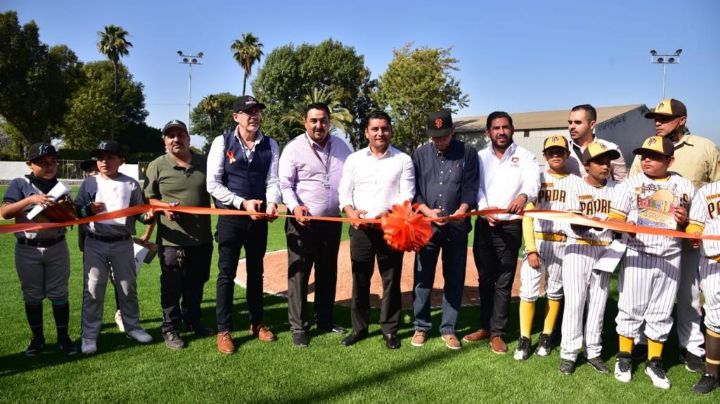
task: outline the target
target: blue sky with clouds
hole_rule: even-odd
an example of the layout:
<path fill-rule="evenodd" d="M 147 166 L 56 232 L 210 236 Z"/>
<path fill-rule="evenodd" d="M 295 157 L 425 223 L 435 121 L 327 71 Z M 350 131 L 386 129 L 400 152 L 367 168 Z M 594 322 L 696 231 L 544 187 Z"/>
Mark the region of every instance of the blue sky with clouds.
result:
<path fill-rule="evenodd" d="M 651 107 L 661 98 L 662 66 L 650 64 L 650 48 L 666 53 L 682 47 L 681 64 L 668 66 L 667 94 L 685 102 L 689 111 L 689 126 L 693 131 L 720 143 L 720 125 L 715 119 L 720 113 L 720 2 L 712 0 L 685 1 L 649 0 L 626 1 L 610 0 L 596 2 L 511 0 L 501 2 L 479 1 L 383 1 L 343 2 L 322 0 L 307 2 L 266 0 L 262 2 L 135 0 L 113 1 L 71 0 L 6 0 L 0 3 L 0 11 L 17 10 L 21 23 L 34 19 L 40 27 L 41 40 L 49 44 L 67 44 L 84 62 L 104 58 L 97 50 L 97 32 L 110 23 L 122 26 L 129 32 L 133 48 L 123 62 L 145 87 L 148 124 L 159 127 L 172 118 L 187 119 L 187 66 L 178 63 L 177 49 L 190 53 L 204 51 L 203 65 L 193 69 L 193 105 L 208 94 L 226 91 L 238 94 L 242 91 L 242 71 L 233 58 L 229 46 L 245 32 L 253 32 L 263 42 L 265 54 L 284 44 L 316 43 L 331 37 L 361 53 L 374 78 L 383 73 L 392 58 L 392 51 L 411 41 L 417 46 L 452 47 L 460 69 L 456 74 L 471 103 L 458 115 L 481 115 L 497 109 L 512 112 L 563 109 L 582 103 L 604 106 L 643 103 Z"/>

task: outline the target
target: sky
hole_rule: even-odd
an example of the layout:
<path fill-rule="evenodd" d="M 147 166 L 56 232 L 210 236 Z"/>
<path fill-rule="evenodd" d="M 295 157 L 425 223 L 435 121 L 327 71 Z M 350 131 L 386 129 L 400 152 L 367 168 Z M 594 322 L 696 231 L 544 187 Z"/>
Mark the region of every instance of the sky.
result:
<path fill-rule="evenodd" d="M 519 112 L 569 109 L 574 105 L 588 103 L 598 106 L 645 104 L 652 109 L 662 97 L 662 65 L 651 64 L 650 49 L 667 54 L 683 48 L 679 64 L 667 65 L 666 95 L 683 101 L 688 109 L 688 125 L 693 133 L 710 138 L 720 145 L 720 124 L 714 120 L 720 113 L 720 1 L 711 0 L 561 1 L 506 0 L 502 1 L 375 1 L 267 1 L 102 0 L 2 0 L 0 11 L 17 10 L 21 25 L 33 19 L 39 25 L 41 40 L 50 45 L 67 44 L 83 62 L 104 59 L 97 49 L 98 33 L 108 24 L 120 25 L 129 32 L 130 54 L 121 60 L 144 86 L 149 125 L 160 128 L 171 119 L 187 120 L 188 66 L 179 63 L 178 50 L 193 54 L 203 51 L 202 65 L 192 68 L 192 107 L 206 95 L 227 91 L 239 95 L 242 91 L 243 72 L 232 56 L 230 44 L 247 31 L 259 37 L 266 55 L 277 47 L 289 44 L 316 44 L 330 37 L 354 48 L 362 56 L 375 79 L 384 72 L 395 50 L 410 42 L 417 46 L 452 48 L 452 56 L 458 59 L 458 71 L 454 73 L 471 102 L 456 116 L 483 115 L 496 110 Z M 193 138 L 193 144 L 202 145 L 200 138 Z"/>

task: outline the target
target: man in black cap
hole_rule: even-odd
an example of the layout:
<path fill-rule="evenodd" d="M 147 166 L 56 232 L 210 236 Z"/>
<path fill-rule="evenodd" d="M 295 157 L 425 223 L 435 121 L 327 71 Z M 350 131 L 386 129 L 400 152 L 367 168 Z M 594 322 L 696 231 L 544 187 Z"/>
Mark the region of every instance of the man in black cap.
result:
<path fill-rule="evenodd" d="M 235 349 L 230 332 L 232 328 L 231 320 L 234 282 L 241 248 L 245 246 L 247 278 L 247 303 L 250 316 L 250 328 L 253 335 L 262 341 L 270 342 L 276 339 L 274 333 L 264 325 L 263 296 L 263 260 L 267 244 L 268 218 L 273 219 L 277 216 L 277 206 L 281 200 L 278 179 L 279 148 L 276 141 L 264 135 L 260 129 L 262 109 L 266 106 L 251 96 L 240 96 L 233 105 L 233 118 L 237 125 L 234 129 L 214 139 L 208 155 L 207 190 L 214 197 L 217 208 L 249 211 L 249 216 L 222 215 L 218 218 L 217 237 L 219 254 L 216 307 L 218 328 L 217 341 L 218 350 L 225 354 L 233 354 Z"/>
<path fill-rule="evenodd" d="M 161 271 L 160 282 L 161 305 L 163 310 L 163 321 L 161 329 L 166 346 L 172 349 L 182 349 L 186 345 L 179 335 L 181 319 L 185 324 L 186 329 L 202 336 L 210 336 L 215 332 L 201 323 L 201 305 L 204 286 L 208 279 L 213 248 L 211 230 L 210 216 L 176 213 L 165 211 L 159 218 L 157 233 Z M 193 152 L 190 148 L 190 139 L 186 125 L 177 119 L 167 123 L 162 130 L 163 138 L 167 153 L 151 162 L 146 169 L 146 179 L 143 187 L 145 196 L 152 204 L 168 206 L 190 206 L 209 207 L 210 197 L 206 190 L 206 173 L 207 163 L 204 157 Z"/>
<path fill-rule="evenodd" d="M 450 111 L 439 111 L 429 115 L 427 123 L 427 133 L 432 141 L 416 149 L 412 156 L 415 172 L 416 191 L 414 202 L 419 204 L 419 211 L 429 218 L 465 214 L 476 205 L 479 183 L 478 160 L 477 150 L 453 137 L 454 129 Z M 447 348 L 456 350 L 462 347 L 456 335 L 456 322 L 461 305 L 465 278 L 468 236 L 471 226 L 469 217 L 433 223 L 433 233 L 430 242 L 416 254 L 414 273 L 414 299 L 413 306 L 415 318 L 414 324 L 415 332 L 411 342 L 413 346 L 422 347 L 432 326 L 430 312 L 430 300 L 438 257 L 442 249 L 444 287 L 442 317 L 440 331 Z"/>

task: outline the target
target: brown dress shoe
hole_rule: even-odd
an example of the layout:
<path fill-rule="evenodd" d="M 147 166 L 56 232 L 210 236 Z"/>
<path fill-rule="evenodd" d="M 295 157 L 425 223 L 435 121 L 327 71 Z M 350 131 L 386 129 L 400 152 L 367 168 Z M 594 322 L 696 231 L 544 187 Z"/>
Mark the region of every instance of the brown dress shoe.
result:
<path fill-rule="evenodd" d="M 264 325 L 264 323 L 261 323 L 257 325 L 251 325 L 250 329 L 253 336 L 256 337 L 261 341 L 266 342 L 272 342 L 277 339 L 275 335 L 269 328 Z"/>
<path fill-rule="evenodd" d="M 216 337 L 217 346 L 219 351 L 224 354 L 233 354 L 235 350 L 235 346 L 234 346 L 230 332 L 226 331 L 224 332 L 219 332 Z"/>
<path fill-rule="evenodd" d="M 503 354 L 507 353 L 508 349 L 507 344 L 506 344 L 501 336 L 493 336 L 491 339 L 490 343 L 491 349 L 494 353 L 499 354 Z"/>
<path fill-rule="evenodd" d="M 457 337 L 453 334 L 443 334 L 442 337 L 445 343 L 447 348 L 453 350 L 457 350 L 461 349 L 461 344 Z"/>
<path fill-rule="evenodd" d="M 480 329 L 470 334 L 466 335 L 463 337 L 463 341 L 470 343 L 475 343 L 490 338 L 490 332 L 484 329 Z"/>

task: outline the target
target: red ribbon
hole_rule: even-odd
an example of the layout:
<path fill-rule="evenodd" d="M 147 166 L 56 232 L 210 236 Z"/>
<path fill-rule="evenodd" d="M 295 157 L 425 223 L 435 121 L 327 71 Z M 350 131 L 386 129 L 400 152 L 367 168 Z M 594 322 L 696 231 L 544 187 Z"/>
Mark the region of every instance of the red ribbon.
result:
<path fill-rule="evenodd" d="M 381 219 L 356 219 L 336 217 L 323 217 L 311 216 L 305 217 L 311 220 L 373 224 L 379 224 L 384 232 L 384 238 L 391 247 L 400 251 L 417 251 L 429 242 L 432 233 L 431 222 L 436 221 L 455 220 L 473 216 L 484 216 L 507 213 L 506 209 L 484 209 L 461 215 L 430 219 L 416 212 L 417 207 L 406 201 L 401 205 L 394 205 L 389 213 Z M 0 234 L 49 229 L 143 214 L 152 210 L 156 212 L 167 211 L 182 213 L 208 215 L 229 215 L 246 216 L 253 215 L 269 217 L 266 213 L 204 207 L 171 206 L 164 204 L 162 205 L 138 205 L 128 208 L 61 223 L 24 223 L 0 225 Z M 528 210 L 519 213 L 520 216 L 527 216 L 539 219 L 567 222 L 580 225 L 608 229 L 621 232 L 649 234 L 689 239 L 720 240 L 720 235 L 692 235 L 681 231 L 662 229 L 625 223 L 587 218 L 577 214 L 550 210 Z M 276 217 L 294 217 L 294 215 L 283 214 Z"/>

